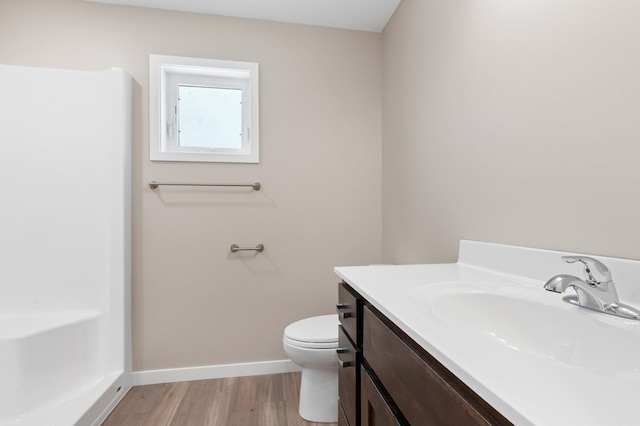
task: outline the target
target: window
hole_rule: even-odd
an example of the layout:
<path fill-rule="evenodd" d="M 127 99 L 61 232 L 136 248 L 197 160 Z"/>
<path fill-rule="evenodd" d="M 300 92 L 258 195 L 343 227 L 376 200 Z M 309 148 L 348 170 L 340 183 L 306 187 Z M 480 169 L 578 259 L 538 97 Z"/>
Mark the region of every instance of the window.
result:
<path fill-rule="evenodd" d="M 254 63 L 165 56 L 150 55 L 150 111 L 151 161 L 239 162 L 259 163 L 258 116 L 258 64 Z"/>

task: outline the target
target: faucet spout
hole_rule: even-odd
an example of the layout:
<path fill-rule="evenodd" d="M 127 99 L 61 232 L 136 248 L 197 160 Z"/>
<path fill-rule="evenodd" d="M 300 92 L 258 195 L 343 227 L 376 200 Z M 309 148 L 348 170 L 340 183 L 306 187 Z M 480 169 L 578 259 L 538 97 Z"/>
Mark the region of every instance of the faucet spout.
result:
<path fill-rule="evenodd" d="M 564 274 L 560 274 L 550 278 L 545 284 L 543 289 L 558 293 L 564 293 L 570 286 L 576 291 L 579 305 L 588 308 L 604 312 L 608 305 L 618 302 L 617 294 L 611 293 L 608 284 L 606 289 L 594 284 L 590 284 L 576 276 Z"/>
<path fill-rule="evenodd" d="M 572 275 L 564 274 L 560 274 L 554 276 L 547 281 L 544 285 L 544 290 L 560 293 L 564 292 L 568 288 L 570 283 L 574 281 L 582 282 L 581 279 Z"/>

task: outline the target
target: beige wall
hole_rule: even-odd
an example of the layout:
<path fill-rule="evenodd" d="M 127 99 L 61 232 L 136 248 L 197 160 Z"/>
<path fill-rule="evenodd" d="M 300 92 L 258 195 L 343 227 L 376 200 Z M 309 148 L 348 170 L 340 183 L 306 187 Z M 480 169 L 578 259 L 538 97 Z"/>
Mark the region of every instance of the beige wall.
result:
<path fill-rule="evenodd" d="M 334 265 L 379 263 L 381 252 L 380 174 L 381 106 L 381 38 L 379 34 L 104 5 L 73 0 L 0 0 L 0 63 L 76 69 L 98 69 L 121 66 L 135 79 L 134 106 L 133 226 L 134 246 L 133 308 L 134 370 L 144 370 L 282 359 L 281 331 L 288 323 L 307 316 L 334 312 L 337 279 L 332 272 Z M 256 62 L 260 63 L 261 165 L 171 163 L 150 163 L 148 151 L 148 57 L 149 53 Z M 262 182 L 263 191 L 168 188 L 153 192 L 146 186 L 150 180 L 208 182 Z M 267 249 L 262 255 L 229 255 L 230 244 L 252 245 L 263 242 Z"/>
<path fill-rule="evenodd" d="M 459 238 L 590 253 L 640 259 L 640 48 L 640 3 L 634 0 L 446 0 L 403 0 L 383 34 L 383 260 L 390 262 L 455 261 Z"/>
<path fill-rule="evenodd" d="M 74 0 L 0 1 L 0 63 L 79 69 L 121 66 L 134 76 L 134 267 L 133 298 L 134 370 L 282 359 L 281 330 L 287 323 L 305 316 L 332 312 L 335 295 L 334 265 L 380 262 L 406 262 L 455 261 L 458 241 L 463 238 L 640 259 L 640 201 L 637 194 L 640 183 L 640 95 L 639 4 L 634 0 L 567 0 L 469 1 L 403 0 L 382 36 L 377 34 L 102 5 Z M 258 165 L 151 163 L 148 157 L 148 53 L 260 62 L 262 163 Z M 148 190 L 149 180 L 262 182 L 261 192 L 177 189 Z M 229 256 L 228 245 L 264 243 L 268 249 L 260 256 Z M 380 215 L 380 122 L 382 126 L 383 230 Z"/>

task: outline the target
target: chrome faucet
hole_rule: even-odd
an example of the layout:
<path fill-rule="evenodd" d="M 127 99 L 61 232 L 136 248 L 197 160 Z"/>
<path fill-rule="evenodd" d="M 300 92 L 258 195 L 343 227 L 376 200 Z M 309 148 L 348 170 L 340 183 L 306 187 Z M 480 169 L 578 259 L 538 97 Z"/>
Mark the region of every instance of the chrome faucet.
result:
<path fill-rule="evenodd" d="M 605 264 L 593 258 L 582 256 L 563 256 L 562 260 L 568 263 L 583 263 L 585 280 L 572 275 L 562 274 L 550 278 L 544 285 L 544 289 L 554 292 L 561 293 L 570 287 L 575 289 L 578 297 L 566 296 L 564 300 L 578 305 L 587 308 L 613 315 L 627 318 L 640 319 L 640 311 L 620 303 L 610 270 Z"/>

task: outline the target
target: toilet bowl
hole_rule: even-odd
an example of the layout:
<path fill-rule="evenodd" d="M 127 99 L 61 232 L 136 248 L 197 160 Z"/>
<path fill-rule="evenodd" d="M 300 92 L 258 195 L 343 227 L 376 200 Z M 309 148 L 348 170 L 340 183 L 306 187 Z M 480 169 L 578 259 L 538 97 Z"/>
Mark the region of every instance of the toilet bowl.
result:
<path fill-rule="evenodd" d="M 292 323 L 284 329 L 283 344 L 285 352 L 291 360 L 302 368 L 299 403 L 299 415 L 306 420 L 314 422 L 338 422 L 338 363 L 336 351 L 338 344 L 338 316 L 334 314 L 308 318 Z"/>

